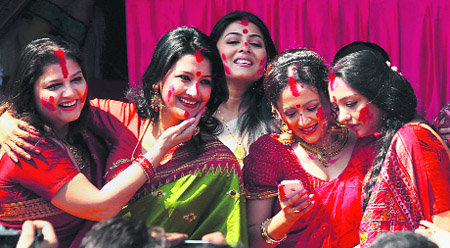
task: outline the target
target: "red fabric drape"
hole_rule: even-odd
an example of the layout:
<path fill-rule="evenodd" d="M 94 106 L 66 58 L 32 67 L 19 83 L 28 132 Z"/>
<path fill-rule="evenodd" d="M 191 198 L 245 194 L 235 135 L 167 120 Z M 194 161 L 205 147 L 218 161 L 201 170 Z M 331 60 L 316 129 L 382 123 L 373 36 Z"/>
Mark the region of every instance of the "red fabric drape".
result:
<path fill-rule="evenodd" d="M 209 34 L 216 21 L 225 14 L 235 10 L 249 11 L 260 17 L 268 27 L 279 52 L 288 48 L 305 47 L 310 48 L 319 53 L 329 64 L 339 48 L 355 40 L 375 42 L 387 50 L 394 65 L 398 66 L 403 74 L 413 85 L 419 101 L 418 112 L 430 121 L 450 99 L 450 1 L 446 0 L 320 0 L 316 1 L 304 0 L 172 0 L 165 1 L 155 0 L 126 0 L 129 78 L 131 86 L 140 84 L 140 78 L 149 64 L 154 47 L 164 33 L 179 26 L 193 26 Z"/>

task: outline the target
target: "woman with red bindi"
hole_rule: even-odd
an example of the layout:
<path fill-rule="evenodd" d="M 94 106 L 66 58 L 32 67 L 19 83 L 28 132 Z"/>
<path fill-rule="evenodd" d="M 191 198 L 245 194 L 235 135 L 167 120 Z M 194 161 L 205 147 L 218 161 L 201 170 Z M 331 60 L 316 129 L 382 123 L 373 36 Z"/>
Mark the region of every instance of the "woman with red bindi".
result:
<path fill-rule="evenodd" d="M 418 229 L 420 220 L 434 221 L 435 225 L 447 231 L 450 231 L 450 194 L 447 190 L 450 186 L 450 166 L 448 149 L 440 138 L 425 120 L 416 115 L 417 100 L 413 89 L 409 82 L 400 74 L 390 68 L 378 54 L 367 50 L 350 54 L 340 59 L 331 70 L 328 90 L 332 104 L 338 109 L 338 120 L 353 130 L 359 138 L 373 136 L 378 139 L 377 153 L 372 171 L 368 173 L 365 181 L 363 196 L 363 206 L 364 215 L 360 227 L 360 237 L 361 247 L 369 247 L 379 233 Z"/>
<path fill-rule="evenodd" d="M 234 246 L 240 244 L 246 245 L 247 231 L 244 218 L 245 204 L 241 169 L 232 152 L 215 137 L 220 130 L 220 122 L 213 116 L 218 106 L 228 98 L 224 69 L 217 48 L 204 33 L 195 28 L 181 27 L 167 32 L 157 44 L 150 64 L 142 78 L 142 87 L 131 88 L 126 94 L 131 103 L 101 99 L 94 99 L 89 102 L 93 118 L 89 125 L 89 130 L 108 141 L 109 149 L 105 179 L 108 184 L 116 181 L 124 172 L 141 164 L 148 177 L 148 182 L 133 196 L 126 206 L 120 202 L 113 205 L 124 209 L 118 215 L 129 215 L 137 219 L 142 219 L 150 226 L 162 226 L 168 234 L 167 238 L 175 243 L 187 239 L 197 239 L 214 240 L 222 243 L 226 242 Z M 124 181 L 137 181 L 133 177 Z M 135 182 L 133 185 L 142 185 Z"/>
<path fill-rule="evenodd" d="M 267 65 L 275 56 L 277 52 L 267 27 L 261 19 L 252 13 L 240 11 L 235 11 L 229 13 L 221 18 L 215 25 L 211 32 L 210 36 L 220 52 L 225 72 L 230 97 L 227 101 L 221 104 L 215 115 L 222 123 L 224 129 L 218 136 L 221 141 L 229 148 L 233 151 L 241 165 L 244 158 L 248 153 L 249 146 L 258 138 L 263 135 L 271 132 L 273 128 L 273 120 L 268 101 L 264 94 L 263 85 L 263 76 Z"/>
<path fill-rule="evenodd" d="M 247 209 L 250 247 L 271 247 L 276 244 L 280 247 L 353 247 L 359 243 L 358 226 L 362 218 L 361 195 L 362 181 L 373 160 L 373 138 L 359 139 L 346 127 L 338 124 L 334 119 L 327 93 L 328 70 L 322 58 L 310 49 L 293 49 L 284 51 L 270 63 L 264 81 L 265 92 L 273 107 L 274 112 L 282 121 L 282 134 L 264 135 L 251 145 L 249 155 L 245 158 L 243 172 L 247 195 Z M 290 195 L 290 188 L 297 188 L 287 185 L 285 180 L 297 180 L 301 182 L 295 192 Z"/>

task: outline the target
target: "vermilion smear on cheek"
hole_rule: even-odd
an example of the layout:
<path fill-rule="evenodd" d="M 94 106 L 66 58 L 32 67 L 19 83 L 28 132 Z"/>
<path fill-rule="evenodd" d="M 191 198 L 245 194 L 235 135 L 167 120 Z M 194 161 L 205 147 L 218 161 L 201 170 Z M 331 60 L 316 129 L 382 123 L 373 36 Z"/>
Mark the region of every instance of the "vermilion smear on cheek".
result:
<path fill-rule="evenodd" d="M 247 29 L 243 29 L 243 33 L 246 34 L 248 33 L 248 30 Z"/>
<path fill-rule="evenodd" d="M 67 69 L 65 56 L 63 51 L 59 50 L 54 51 L 54 53 L 57 57 L 58 57 L 60 65 L 64 79 L 68 77 L 68 69 Z"/>
<path fill-rule="evenodd" d="M 223 52 L 221 56 L 224 62 L 226 61 L 226 56 Z"/>
<path fill-rule="evenodd" d="M 317 118 L 322 119 L 324 115 L 323 109 L 320 107 L 317 109 L 316 116 Z"/>
<path fill-rule="evenodd" d="M 204 59 L 200 52 L 201 50 L 202 49 L 198 49 L 196 52 L 196 56 L 194 57 L 196 57 L 196 61 L 199 62 L 203 61 Z"/>
<path fill-rule="evenodd" d="M 359 118 L 358 120 L 364 123 L 366 123 L 370 121 L 375 121 L 374 118 L 374 116 L 372 112 L 370 112 L 369 107 L 369 105 L 367 105 L 363 107 L 360 112 Z"/>
<path fill-rule="evenodd" d="M 231 71 L 230 68 L 226 65 L 224 65 L 224 67 L 225 73 L 231 75 Z"/>
<path fill-rule="evenodd" d="M 86 86 L 84 93 L 84 94 L 81 99 L 81 102 L 84 104 L 86 100 L 88 91 L 88 87 Z"/>
<path fill-rule="evenodd" d="M 292 75 L 289 79 L 289 83 L 290 89 L 292 93 L 292 95 L 296 97 L 300 95 L 297 88 L 297 84 L 294 77 Z"/>
<path fill-rule="evenodd" d="M 201 72 L 197 72 L 196 75 L 198 77 L 202 76 L 201 75 Z"/>
<path fill-rule="evenodd" d="M 266 65 L 267 59 L 265 58 L 262 60 L 261 60 L 258 71 L 258 74 L 262 75 L 264 72 Z"/>
<path fill-rule="evenodd" d="M 172 95 L 172 94 L 174 91 L 175 90 L 173 85 L 171 86 L 170 86 L 167 97 L 168 99 L 169 102 L 170 100 L 170 99 Z"/>
<path fill-rule="evenodd" d="M 329 77 L 330 85 L 331 92 L 332 91 L 333 91 L 340 85 L 337 83 L 335 83 L 335 78 L 336 78 L 334 74 L 335 73 L 331 73 Z"/>
<path fill-rule="evenodd" d="M 48 96 L 43 96 L 43 98 L 42 96 L 40 100 L 43 107 L 44 107 L 50 111 L 56 111 L 56 109 L 54 105 L 54 97 L 52 96 L 46 97 Z"/>
<path fill-rule="evenodd" d="M 186 111 L 185 111 L 184 115 L 185 119 L 188 119 L 190 117 L 190 113 Z"/>
<path fill-rule="evenodd" d="M 337 100 L 335 96 L 332 96 L 333 101 L 336 102 L 337 102 Z"/>
<path fill-rule="evenodd" d="M 243 17 L 245 18 L 241 20 L 240 24 L 244 26 L 248 26 L 249 24 L 248 18 L 247 17 Z"/>

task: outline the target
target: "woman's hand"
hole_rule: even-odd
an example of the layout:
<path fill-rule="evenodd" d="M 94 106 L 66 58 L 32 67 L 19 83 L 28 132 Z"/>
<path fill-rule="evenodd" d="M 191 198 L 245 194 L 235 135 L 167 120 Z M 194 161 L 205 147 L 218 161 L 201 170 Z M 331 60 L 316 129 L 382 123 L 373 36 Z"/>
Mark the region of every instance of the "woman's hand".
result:
<path fill-rule="evenodd" d="M 21 156 L 29 160 L 31 157 L 27 151 L 31 151 L 37 153 L 41 153 L 32 143 L 39 141 L 39 132 L 37 132 L 35 128 L 28 124 L 27 122 L 19 120 L 13 117 L 11 113 L 7 111 L 0 116 L 0 143 L 1 147 L 5 152 L 13 161 L 18 162 L 17 155 Z"/>
<path fill-rule="evenodd" d="M 16 247 L 30 247 L 35 241 L 36 234 L 36 230 L 42 230 L 43 239 L 44 240 L 40 241 L 39 247 L 46 248 L 54 248 L 58 247 L 58 241 L 54 230 L 52 225 L 48 221 L 38 220 L 26 220 L 22 226 L 22 231 Z"/>
<path fill-rule="evenodd" d="M 194 134 L 201 117 L 205 111 L 203 108 L 195 117 L 182 121 L 180 124 L 173 126 L 165 130 L 160 136 L 153 147 L 143 156 L 152 161 L 160 161 L 165 154 L 172 148 L 177 145 L 183 142 L 190 140 Z M 159 165 L 159 163 L 152 164 L 156 169 Z"/>
<path fill-rule="evenodd" d="M 419 224 L 423 225 L 414 231 L 427 237 L 437 244 L 440 248 L 446 248 L 450 247 L 450 232 L 448 232 L 438 227 L 434 224 L 430 222 L 422 220 Z"/>
<path fill-rule="evenodd" d="M 291 198 L 286 198 L 283 185 L 278 185 L 279 196 L 279 200 L 282 210 L 285 215 L 287 220 L 291 220 L 295 221 L 299 219 L 303 215 L 310 211 L 314 203 L 312 200 L 314 194 L 308 195 L 306 189 L 303 189 L 298 192 Z"/>
<path fill-rule="evenodd" d="M 217 245 L 226 245 L 227 243 L 224 234 L 218 231 L 217 232 L 209 233 L 203 236 L 202 237 L 202 241 L 205 241 L 210 242 Z"/>

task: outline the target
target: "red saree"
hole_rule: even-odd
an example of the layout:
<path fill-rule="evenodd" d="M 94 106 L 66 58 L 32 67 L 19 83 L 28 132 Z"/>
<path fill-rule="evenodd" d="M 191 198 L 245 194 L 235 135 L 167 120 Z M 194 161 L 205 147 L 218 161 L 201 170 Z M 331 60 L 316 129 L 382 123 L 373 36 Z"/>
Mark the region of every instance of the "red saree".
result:
<path fill-rule="evenodd" d="M 424 124 L 405 124 L 395 135 L 392 141 L 382 169 L 373 190 L 360 227 L 361 248 L 369 247 L 380 232 L 391 232 L 416 229 L 419 225 L 419 221 L 424 219 L 431 221 L 431 215 L 450 210 L 450 168 L 450 163 L 448 154 L 439 138 Z"/>
<path fill-rule="evenodd" d="M 312 210 L 295 224 L 287 234 L 287 240 L 281 243 L 278 247 L 353 247 L 359 243 L 358 236 L 359 224 L 362 218 L 361 197 L 362 180 L 369 169 L 373 159 L 373 140 L 369 138 L 358 140 L 353 150 L 351 158 L 346 168 L 337 178 L 317 185 L 312 182 L 311 177 L 303 168 L 290 146 L 285 146 L 278 142 L 278 134 L 264 135 L 251 146 L 249 156 L 245 158 L 243 168 L 245 187 L 247 191 L 247 199 L 265 199 L 277 196 L 277 186 L 284 179 L 300 179 L 308 191 L 315 194 L 315 204 Z M 281 210 L 278 199 L 273 209 L 273 215 Z"/>

